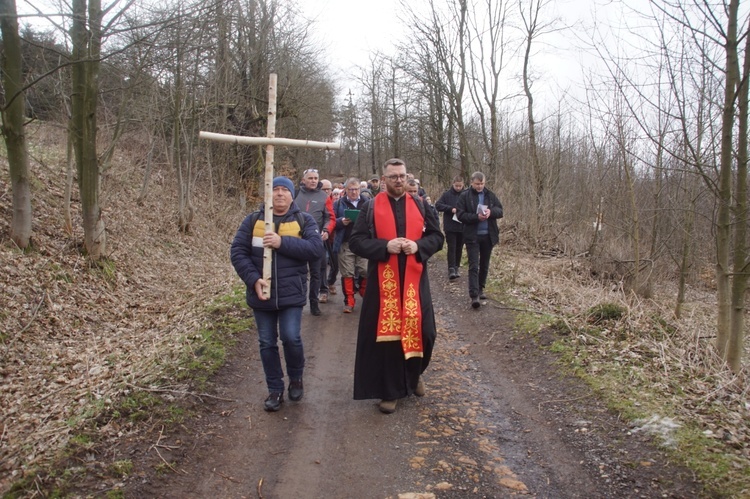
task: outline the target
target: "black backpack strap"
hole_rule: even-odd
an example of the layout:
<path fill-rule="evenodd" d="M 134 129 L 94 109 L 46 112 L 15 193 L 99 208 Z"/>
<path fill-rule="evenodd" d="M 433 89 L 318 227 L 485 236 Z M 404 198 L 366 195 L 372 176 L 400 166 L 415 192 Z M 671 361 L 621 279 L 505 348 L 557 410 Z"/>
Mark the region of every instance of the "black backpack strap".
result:
<path fill-rule="evenodd" d="M 304 228 L 306 221 L 306 219 L 302 211 L 297 211 L 295 214 L 296 219 L 300 228 L 299 234 L 301 239 L 302 237 L 304 232 Z"/>
<path fill-rule="evenodd" d="M 251 235 L 253 234 L 255 226 L 258 220 L 260 219 L 261 215 L 261 211 L 259 210 L 252 213 L 250 214 L 251 218 L 250 229 Z"/>

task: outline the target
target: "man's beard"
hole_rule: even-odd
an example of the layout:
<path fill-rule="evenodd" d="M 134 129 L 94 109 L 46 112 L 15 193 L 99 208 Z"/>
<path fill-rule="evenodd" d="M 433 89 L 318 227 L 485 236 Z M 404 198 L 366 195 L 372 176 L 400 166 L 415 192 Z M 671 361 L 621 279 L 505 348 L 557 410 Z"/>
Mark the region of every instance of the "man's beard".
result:
<path fill-rule="evenodd" d="M 387 185 L 387 192 L 393 197 L 399 197 L 404 194 L 405 190 L 406 189 L 402 186 L 397 187 L 395 186 Z"/>

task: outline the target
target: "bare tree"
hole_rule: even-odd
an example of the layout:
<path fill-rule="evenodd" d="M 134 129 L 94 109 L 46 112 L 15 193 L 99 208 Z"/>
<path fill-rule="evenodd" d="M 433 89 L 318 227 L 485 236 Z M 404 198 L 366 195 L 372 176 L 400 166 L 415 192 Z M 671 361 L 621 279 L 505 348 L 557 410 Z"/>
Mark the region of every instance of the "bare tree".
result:
<path fill-rule="evenodd" d="M 537 126 L 534 116 L 534 100 L 532 92 L 532 80 L 530 67 L 533 42 L 543 36 L 558 30 L 556 20 L 545 22 L 541 15 L 544 9 L 550 4 L 550 0 L 531 0 L 527 6 L 525 1 L 519 1 L 519 10 L 523 25 L 525 40 L 522 77 L 524 94 L 526 98 L 526 112 L 528 131 L 528 155 L 535 202 L 535 224 L 537 230 L 543 226 L 545 219 L 545 213 L 544 200 L 549 179 L 546 170 L 541 163 L 537 141 Z"/>
<path fill-rule="evenodd" d="M 73 0 L 73 22 L 71 30 L 71 39 L 73 46 L 72 62 L 74 62 L 72 71 L 71 130 L 76 161 L 82 209 L 85 248 L 90 258 L 96 261 L 103 257 L 106 251 L 106 233 L 99 202 L 100 188 L 100 172 L 97 154 L 97 129 L 98 81 L 101 57 L 102 25 L 103 12 L 99 0 Z"/>
<path fill-rule="evenodd" d="M 429 51 L 422 55 L 418 62 L 432 64 L 438 70 L 437 74 L 432 68 L 420 67 L 422 75 L 436 75 L 433 84 L 441 84 L 441 94 L 445 99 L 449 127 L 455 131 L 455 137 L 460 165 L 460 173 L 467 178 L 472 170 L 466 119 L 464 106 L 468 79 L 469 35 L 468 31 L 469 17 L 469 4 L 467 0 L 450 0 L 443 8 L 434 1 L 430 0 L 428 4 L 429 8 L 428 17 L 423 17 L 413 9 L 408 12 L 408 24 L 414 32 L 413 39 L 422 40 L 419 48 Z M 415 47 L 403 47 L 404 52 L 412 51 Z"/>
<path fill-rule="evenodd" d="M 723 89 L 723 98 L 715 106 L 720 108 L 720 139 L 717 144 L 719 160 L 717 175 L 701 169 L 701 175 L 716 197 L 717 205 L 715 224 L 716 272 L 718 312 L 716 348 L 732 370 L 739 371 L 742 365 L 742 341 L 744 332 L 745 295 L 747 287 L 748 246 L 746 228 L 748 211 L 747 172 L 747 79 L 750 75 L 750 64 L 746 46 L 744 64 L 740 66 L 740 40 L 750 37 L 750 27 L 747 19 L 743 20 L 743 33 L 739 36 L 739 0 L 731 0 L 720 6 L 695 2 L 666 2 L 653 0 L 653 4 L 667 22 L 687 31 L 696 51 L 704 56 L 701 62 L 710 66 L 715 75 L 718 69 L 722 79 L 718 82 Z M 735 132 L 739 135 L 735 150 Z M 703 164 L 695 164 L 696 168 L 702 168 Z"/>
<path fill-rule="evenodd" d="M 0 0 L 0 25 L 3 43 L 3 86 L 4 102 L 2 108 L 2 130 L 7 150 L 13 196 L 13 214 L 11 224 L 11 238 L 18 247 L 25 249 L 30 245 L 32 229 L 32 213 L 28 158 L 24 128 L 24 109 L 25 105 L 21 45 L 18 29 L 17 13 L 15 0 Z"/>
<path fill-rule="evenodd" d="M 637 89 L 637 99 L 626 97 L 631 115 L 656 147 L 666 147 L 662 139 L 665 129 L 649 125 L 649 112 L 658 109 L 675 117 L 681 138 L 672 142 L 668 154 L 680 160 L 700 176 L 706 188 L 714 197 L 716 207 L 713 228 L 715 252 L 717 293 L 717 335 L 716 348 L 732 370 L 741 369 L 745 293 L 747 289 L 748 244 L 746 231 L 747 217 L 747 153 L 746 130 L 747 95 L 744 88 L 750 71 L 750 63 L 740 64 L 740 41 L 750 35 L 748 17 L 741 22 L 743 33 L 739 35 L 739 0 L 733 0 L 717 5 L 700 2 L 651 0 L 654 11 L 650 16 L 660 31 L 660 42 L 652 53 L 645 53 L 646 58 L 664 60 L 673 106 L 651 96 L 646 90 L 649 85 L 639 85 L 632 74 L 621 78 L 619 87 L 625 96 L 625 89 Z M 617 73 L 625 75 L 625 71 L 615 63 Z M 704 129 L 716 127 L 710 134 L 703 134 Z M 721 96 L 714 96 L 713 88 L 719 88 Z"/>
<path fill-rule="evenodd" d="M 509 4 L 502 0 L 485 0 L 477 6 L 483 7 L 470 14 L 470 24 L 472 44 L 470 62 L 472 81 L 469 89 L 478 117 L 487 160 L 483 161 L 487 166 L 488 173 L 499 175 L 500 124 L 499 117 L 501 74 L 505 64 L 507 10 Z"/>

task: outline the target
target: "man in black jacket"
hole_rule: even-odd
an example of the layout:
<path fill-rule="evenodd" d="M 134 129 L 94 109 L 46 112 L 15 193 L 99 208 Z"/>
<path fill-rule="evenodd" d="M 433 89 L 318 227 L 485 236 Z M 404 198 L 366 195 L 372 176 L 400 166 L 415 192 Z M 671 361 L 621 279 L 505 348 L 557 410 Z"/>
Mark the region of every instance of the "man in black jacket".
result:
<path fill-rule="evenodd" d="M 463 247 L 463 224 L 456 218 L 457 205 L 460 194 L 464 191 L 464 179 L 460 175 L 453 178 L 452 187 L 444 192 L 435 204 L 437 211 L 443 213 L 443 231 L 445 235 L 447 246 L 447 257 L 449 276 L 450 281 L 460 277 L 459 271 Z"/>
<path fill-rule="evenodd" d="M 469 280 L 468 285 L 472 308 L 480 308 L 480 300 L 485 300 L 484 290 L 487 279 L 492 248 L 499 243 L 499 229 L 496 220 L 503 217 L 503 207 L 496 195 L 485 187 L 485 175 L 479 171 L 472 174 L 470 187 L 459 196 L 457 207 L 457 215 L 463 226 L 463 237 L 466 245 L 469 264 Z"/>

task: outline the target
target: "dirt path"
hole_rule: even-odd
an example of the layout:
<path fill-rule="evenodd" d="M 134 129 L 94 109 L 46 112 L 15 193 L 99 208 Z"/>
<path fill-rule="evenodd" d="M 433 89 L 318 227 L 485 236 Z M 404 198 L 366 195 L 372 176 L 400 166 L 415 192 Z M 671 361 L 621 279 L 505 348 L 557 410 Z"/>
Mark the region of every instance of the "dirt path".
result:
<path fill-rule="evenodd" d="M 323 307 L 323 317 L 313 317 L 305 310 L 302 322 L 307 359 L 304 400 L 297 403 L 286 401 L 280 413 L 265 413 L 261 407 L 266 391 L 254 335 L 243 335 L 225 367 L 215 379 L 215 395 L 228 400 L 208 399 L 181 433 L 163 437 L 156 448 L 132 450 L 137 470 L 126 483 L 126 497 L 223 498 L 344 498 L 433 497 L 441 498 L 530 496 L 552 498 L 597 497 L 697 497 L 704 494 L 686 471 L 670 466 L 663 455 L 612 415 L 580 383 L 558 374 L 551 356 L 528 339 L 512 334 L 512 317 L 493 299 L 477 311 L 468 306 L 465 277 L 449 284 L 440 260 L 431 265 L 433 294 L 439 328 L 434 360 L 425 376 L 427 396 L 402 400 L 395 415 L 383 415 L 377 410 L 376 401 L 355 401 L 351 399 L 353 363 L 359 302 L 354 314 L 342 314 L 339 296 Z M 173 472 L 162 463 L 176 463 Z"/>

